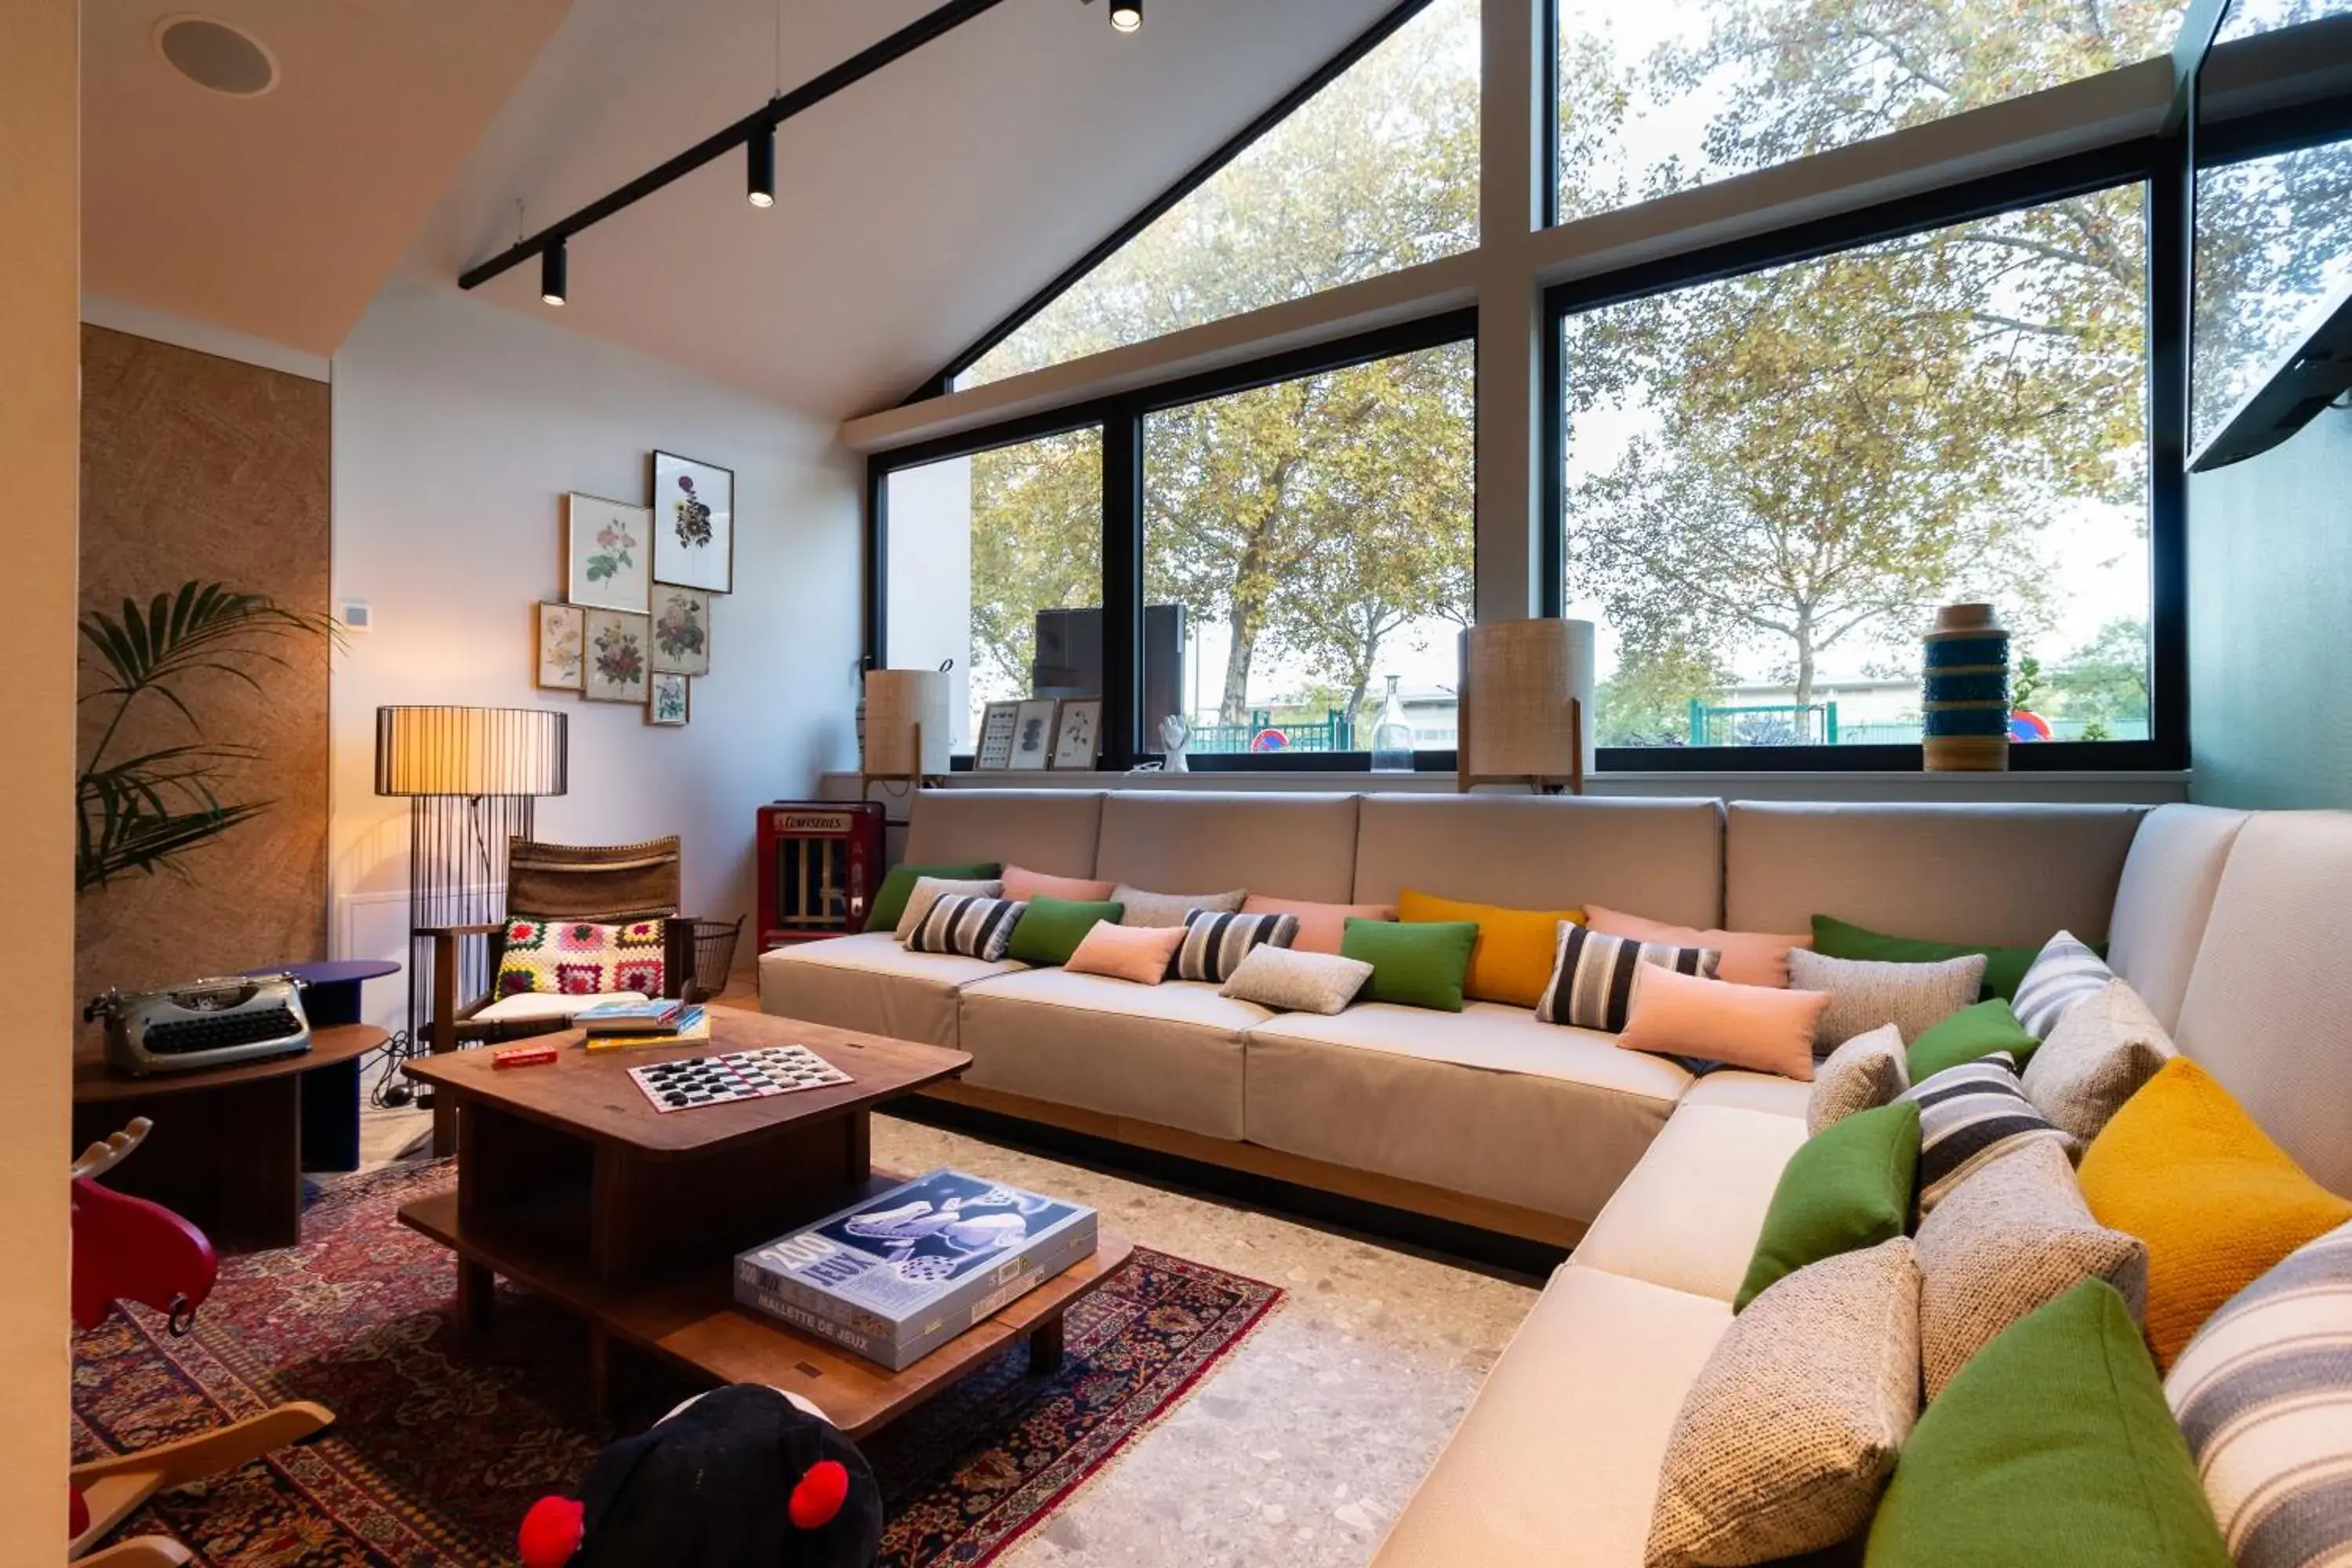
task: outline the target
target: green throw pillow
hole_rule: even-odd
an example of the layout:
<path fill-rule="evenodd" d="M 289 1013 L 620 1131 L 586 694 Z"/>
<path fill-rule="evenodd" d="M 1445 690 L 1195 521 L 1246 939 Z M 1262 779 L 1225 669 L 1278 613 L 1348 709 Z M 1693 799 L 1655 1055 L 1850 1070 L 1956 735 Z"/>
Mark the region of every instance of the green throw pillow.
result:
<path fill-rule="evenodd" d="M 2006 1050 L 2021 1070 L 2040 1044 L 2019 1022 L 2010 1002 L 1995 997 L 1968 1007 L 1923 1031 L 1911 1043 L 1906 1052 L 1909 1081 L 1915 1085 L 1946 1068 L 1976 1060 L 1996 1050 Z"/>
<path fill-rule="evenodd" d="M 1040 966 L 1064 965 L 1097 922 L 1119 923 L 1125 906 L 1118 901 L 1082 901 L 1040 897 L 1032 899 L 1013 931 L 1005 956 L 1012 960 Z"/>
<path fill-rule="evenodd" d="M 1346 919 L 1340 950 L 1343 956 L 1372 964 L 1374 970 L 1358 999 L 1454 1012 L 1464 1010 L 1464 980 L 1480 929 L 1475 921 L 1398 922 L 1352 917 Z"/>
<path fill-rule="evenodd" d="M 900 865 L 890 869 L 875 895 L 864 930 L 868 932 L 894 931 L 918 879 L 924 877 L 958 880 L 992 880 L 1000 878 L 1002 868 L 998 862 L 922 866 Z"/>
<path fill-rule="evenodd" d="M 1869 1534 L 1865 1568 L 2008 1568 L 2043 1563 L 2078 1568 L 2229 1568 L 2231 1560 L 2144 1341 L 2122 1297 L 2105 1280 L 2089 1279 L 2017 1321 L 1977 1352 L 1926 1409 L 1901 1455 Z"/>
<path fill-rule="evenodd" d="M 2019 985 L 2039 954 L 2042 947 L 2007 948 L 1924 941 L 1887 935 L 1826 916 L 1812 917 L 1815 952 L 1839 959 L 1905 963 L 1937 963 L 1981 952 L 1988 960 L 1980 988 L 1980 997 L 2013 999 Z M 2094 952 L 2105 958 L 2107 943 L 2090 943 Z"/>
<path fill-rule="evenodd" d="M 1738 1312 L 1780 1279 L 1822 1258 L 1882 1243 L 1905 1234 L 1910 1217 L 1920 1143 L 1920 1109 L 1915 1100 L 1900 1100 L 1838 1120 L 1802 1143 L 1784 1168 L 1771 1199 L 1757 1247 L 1733 1306 Z"/>

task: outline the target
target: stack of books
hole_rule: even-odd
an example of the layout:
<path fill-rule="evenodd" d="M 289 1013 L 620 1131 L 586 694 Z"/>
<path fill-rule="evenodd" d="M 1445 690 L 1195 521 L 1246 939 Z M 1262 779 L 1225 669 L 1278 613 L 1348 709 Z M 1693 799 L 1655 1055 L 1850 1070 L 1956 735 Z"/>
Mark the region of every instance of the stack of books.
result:
<path fill-rule="evenodd" d="M 574 1026 L 583 1031 L 588 1050 L 593 1051 L 677 1044 L 709 1037 L 709 1021 L 705 1008 L 671 999 L 657 999 L 644 1003 L 605 1003 L 575 1016 Z"/>
<path fill-rule="evenodd" d="M 1095 1210 L 943 1168 L 896 1187 L 810 1226 L 737 1255 L 734 1294 L 738 1302 L 898 1371 L 1095 1252 L 1097 1228 Z"/>

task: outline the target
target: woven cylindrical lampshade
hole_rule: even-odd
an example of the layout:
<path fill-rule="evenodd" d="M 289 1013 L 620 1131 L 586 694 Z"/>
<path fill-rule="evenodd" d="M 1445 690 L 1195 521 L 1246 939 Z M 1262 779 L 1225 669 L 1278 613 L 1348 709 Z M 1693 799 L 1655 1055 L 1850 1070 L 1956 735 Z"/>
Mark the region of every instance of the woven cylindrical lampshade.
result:
<path fill-rule="evenodd" d="M 568 715 L 541 709 L 493 709 L 448 706 L 385 706 L 378 709 L 375 762 L 375 794 L 398 796 L 562 796 L 568 789 Z"/>
<path fill-rule="evenodd" d="M 950 672 L 942 670 L 873 669 L 866 672 L 865 773 L 883 775 L 944 774 L 950 771 L 950 729 L 949 712 L 951 689 Z M 921 734 L 920 756 L 916 754 L 915 728 L 919 723 Z"/>
<path fill-rule="evenodd" d="M 1461 647 L 1464 749 L 1457 765 L 1465 776 L 1559 779 L 1591 766 L 1594 626 L 1589 621 L 1542 618 L 1477 623 L 1463 633 Z M 1569 703 L 1571 697 L 1583 704 L 1584 756 L 1579 760 Z"/>

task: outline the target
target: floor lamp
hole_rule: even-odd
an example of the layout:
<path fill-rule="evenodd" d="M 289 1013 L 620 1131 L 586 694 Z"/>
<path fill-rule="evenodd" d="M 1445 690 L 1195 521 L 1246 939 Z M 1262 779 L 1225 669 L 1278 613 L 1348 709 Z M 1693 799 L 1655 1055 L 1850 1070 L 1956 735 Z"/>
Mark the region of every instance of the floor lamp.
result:
<path fill-rule="evenodd" d="M 566 794 L 568 782 L 568 715 L 549 710 L 387 705 L 377 710 L 375 794 L 410 800 L 408 1009 L 406 1037 L 394 1047 L 394 1062 L 416 1054 L 431 991 L 419 953 L 430 951 L 414 933 L 423 928 L 490 923 L 503 918 L 506 868 L 510 839 L 532 837 L 535 798 Z M 488 986 L 487 941 L 469 941 L 461 946 L 462 994 L 480 995 Z"/>

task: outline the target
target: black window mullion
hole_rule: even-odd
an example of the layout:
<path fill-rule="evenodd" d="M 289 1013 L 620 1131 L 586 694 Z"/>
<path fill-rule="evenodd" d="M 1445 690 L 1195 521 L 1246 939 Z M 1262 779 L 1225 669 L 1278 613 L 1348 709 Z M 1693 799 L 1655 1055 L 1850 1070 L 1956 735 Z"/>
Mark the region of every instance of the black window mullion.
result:
<path fill-rule="evenodd" d="M 864 661 L 866 668 L 883 668 L 887 667 L 887 503 L 889 470 L 879 458 L 868 458 L 866 476 L 865 617 Z"/>
<path fill-rule="evenodd" d="M 2189 346 L 2194 238 L 2194 120 L 2168 141 L 2166 160 L 2147 183 L 2147 333 L 2150 590 L 2150 734 L 2163 767 L 2182 768 L 2190 763 L 2187 558 L 2190 399 Z"/>
<path fill-rule="evenodd" d="M 1101 461 L 1103 522 L 1100 553 L 1102 585 L 1103 752 L 1100 765 L 1110 772 L 1132 767 L 1139 750 L 1155 750 L 1148 739 L 1138 746 L 1141 713 L 1143 599 L 1142 416 L 1131 407 L 1116 404 L 1107 411 L 1102 428 Z"/>

